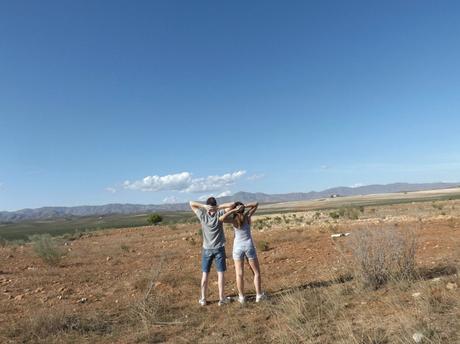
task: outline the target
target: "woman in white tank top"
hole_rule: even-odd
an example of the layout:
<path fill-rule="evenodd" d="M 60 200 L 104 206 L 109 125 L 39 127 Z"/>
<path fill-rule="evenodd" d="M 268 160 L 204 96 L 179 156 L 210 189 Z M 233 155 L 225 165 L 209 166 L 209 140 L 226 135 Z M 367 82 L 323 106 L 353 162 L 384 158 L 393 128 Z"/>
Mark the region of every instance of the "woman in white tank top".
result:
<path fill-rule="evenodd" d="M 260 269 L 255 247 L 251 233 L 251 217 L 257 211 L 258 203 L 244 205 L 240 202 L 235 202 L 235 208 L 229 211 L 219 218 L 223 222 L 232 215 L 232 223 L 235 234 L 233 248 L 233 257 L 235 265 L 237 286 L 239 294 L 238 301 L 243 304 L 245 302 L 244 289 L 244 258 L 246 257 L 254 275 L 254 284 L 256 292 L 256 303 L 266 298 L 265 294 L 261 290 L 261 284 Z M 248 212 L 244 212 L 246 208 Z"/>

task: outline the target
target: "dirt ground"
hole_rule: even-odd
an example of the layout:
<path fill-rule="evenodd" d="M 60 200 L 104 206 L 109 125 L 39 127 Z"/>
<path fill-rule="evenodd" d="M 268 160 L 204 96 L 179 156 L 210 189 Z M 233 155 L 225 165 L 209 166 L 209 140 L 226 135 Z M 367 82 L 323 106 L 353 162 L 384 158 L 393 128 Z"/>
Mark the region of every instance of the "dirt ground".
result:
<path fill-rule="evenodd" d="M 213 267 L 210 282 L 209 306 L 202 307 L 198 305 L 200 270 L 201 238 L 199 232 L 200 225 L 189 224 L 109 230 L 85 234 L 81 239 L 61 243 L 61 247 L 67 253 L 58 266 L 47 266 L 36 254 L 30 245 L 0 247 L 0 343 L 150 343 L 157 342 L 180 343 L 203 343 L 246 342 L 251 343 L 290 342 L 277 336 L 274 329 L 281 325 L 276 310 L 276 297 L 298 289 L 312 288 L 327 289 L 336 284 L 348 284 L 339 276 L 347 276 L 349 267 L 344 260 L 347 240 L 364 228 L 379 230 L 384 227 L 415 231 L 418 243 L 417 265 L 421 272 L 420 281 L 388 297 L 389 287 L 376 291 L 358 293 L 344 297 L 347 301 L 340 312 L 350 319 L 352 327 L 363 328 L 362 322 L 371 314 L 385 327 L 394 327 L 400 312 L 389 307 L 388 298 L 397 298 L 397 303 L 408 302 L 408 308 L 416 306 L 411 295 L 436 283 L 442 286 L 442 292 L 459 299 L 457 268 L 460 264 L 460 202 L 455 200 L 360 208 L 357 218 L 332 218 L 328 211 L 308 211 L 258 217 L 267 223 L 266 227 L 253 230 L 253 237 L 258 246 L 263 288 L 273 298 L 264 304 L 256 304 L 251 300 L 243 307 L 235 302 L 224 307 L 217 306 L 217 280 Z M 457 329 L 449 320 L 459 321 L 458 305 L 438 314 L 432 323 L 443 322 L 449 328 L 435 328 L 437 338 L 426 342 L 458 343 Z M 226 291 L 228 295 L 236 295 L 234 267 L 231 257 L 233 233 L 226 227 L 228 266 L 226 277 Z M 254 295 L 251 272 L 246 268 L 245 282 L 248 295 Z M 321 329 L 317 341 L 326 343 L 333 342 Z M 331 233 L 350 232 L 350 236 L 332 240 Z M 291 342 L 315 342 L 312 340 L 293 338 Z M 145 296 L 151 286 L 149 300 L 156 305 L 147 304 Z M 359 315 L 362 306 L 366 304 L 366 311 Z M 265 250 L 261 250 L 261 242 L 265 243 Z"/>

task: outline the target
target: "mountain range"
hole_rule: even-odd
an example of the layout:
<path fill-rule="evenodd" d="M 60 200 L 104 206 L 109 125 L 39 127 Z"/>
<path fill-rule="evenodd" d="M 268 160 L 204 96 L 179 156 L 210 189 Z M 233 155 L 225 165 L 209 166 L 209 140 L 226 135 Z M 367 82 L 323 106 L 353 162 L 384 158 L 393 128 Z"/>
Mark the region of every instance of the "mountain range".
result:
<path fill-rule="evenodd" d="M 392 183 L 394 184 L 379 185 L 379 184 L 354 187 L 336 187 L 320 191 L 316 191 L 279 194 L 274 194 L 242 192 L 238 192 L 233 195 L 219 198 L 218 201 L 221 203 L 239 200 L 243 202 L 275 203 L 282 202 L 297 201 L 319 199 L 334 196 L 347 196 L 416 191 L 440 189 L 455 187 L 459 187 L 460 183 L 425 183 L 421 184 L 405 183 Z M 115 214 L 136 214 L 160 211 L 184 211 L 189 210 L 188 203 L 178 203 L 174 204 L 152 204 L 148 205 L 134 204 L 112 204 L 93 206 L 53 207 L 45 207 L 33 209 L 24 209 L 16 211 L 0 211 L 0 223 L 7 223 L 31 220 L 45 220 L 69 217 L 100 216 Z"/>

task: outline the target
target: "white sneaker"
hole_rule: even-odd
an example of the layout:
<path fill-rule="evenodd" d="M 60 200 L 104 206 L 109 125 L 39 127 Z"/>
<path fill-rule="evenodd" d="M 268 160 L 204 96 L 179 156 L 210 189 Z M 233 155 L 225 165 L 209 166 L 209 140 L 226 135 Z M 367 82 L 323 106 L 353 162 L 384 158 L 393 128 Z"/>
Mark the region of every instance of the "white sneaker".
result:
<path fill-rule="evenodd" d="M 256 297 L 256 302 L 259 302 L 267 299 L 267 297 L 265 293 L 261 293 L 263 294 L 257 294 Z"/>
<path fill-rule="evenodd" d="M 238 296 L 238 297 L 237 299 L 240 304 L 245 304 L 246 300 L 245 296 Z"/>
<path fill-rule="evenodd" d="M 218 301 L 218 306 L 220 306 L 228 304 L 231 302 L 231 298 L 229 297 L 227 297 L 223 299 Z"/>
<path fill-rule="evenodd" d="M 205 299 L 201 299 L 200 298 L 199 303 L 201 306 L 206 306 L 207 303 Z"/>

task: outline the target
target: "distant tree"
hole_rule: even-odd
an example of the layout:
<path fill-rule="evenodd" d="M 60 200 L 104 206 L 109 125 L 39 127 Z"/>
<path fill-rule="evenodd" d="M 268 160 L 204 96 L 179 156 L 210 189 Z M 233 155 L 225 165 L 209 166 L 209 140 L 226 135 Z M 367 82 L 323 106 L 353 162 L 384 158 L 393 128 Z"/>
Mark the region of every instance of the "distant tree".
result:
<path fill-rule="evenodd" d="M 163 218 L 158 214 L 152 214 L 148 216 L 147 222 L 151 225 L 156 225 L 161 222 L 162 222 Z"/>

